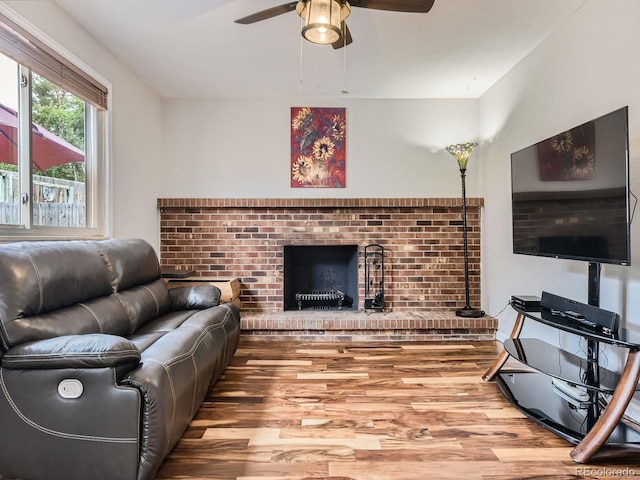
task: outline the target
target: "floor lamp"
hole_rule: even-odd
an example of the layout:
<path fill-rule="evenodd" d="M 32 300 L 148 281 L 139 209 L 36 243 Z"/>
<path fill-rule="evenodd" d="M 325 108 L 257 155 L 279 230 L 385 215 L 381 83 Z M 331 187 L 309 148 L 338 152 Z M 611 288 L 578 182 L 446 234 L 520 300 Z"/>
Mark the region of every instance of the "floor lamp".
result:
<path fill-rule="evenodd" d="M 467 223 L 466 212 L 466 203 L 465 180 L 467 163 L 472 151 L 479 144 L 470 142 L 463 144 L 457 144 L 446 147 L 446 151 L 455 157 L 458 163 L 461 175 L 462 193 L 463 240 L 464 250 L 465 297 L 465 305 L 463 308 L 456 310 L 456 315 L 460 317 L 469 317 L 473 318 L 482 317 L 485 312 L 481 310 L 472 308 L 470 305 L 469 280 L 468 255 Z"/>

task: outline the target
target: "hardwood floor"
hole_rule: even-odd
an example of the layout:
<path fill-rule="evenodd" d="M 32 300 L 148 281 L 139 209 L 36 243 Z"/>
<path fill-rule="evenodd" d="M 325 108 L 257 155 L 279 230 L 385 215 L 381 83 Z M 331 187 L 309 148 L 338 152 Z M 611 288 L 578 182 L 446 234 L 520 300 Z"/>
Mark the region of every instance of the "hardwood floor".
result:
<path fill-rule="evenodd" d="M 497 342 L 403 343 L 312 343 L 243 341 L 226 372 L 211 391 L 193 422 L 159 470 L 157 479 L 318 480 L 414 480 L 434 479 L 443 480 L 558 479 L 587 478 L 616 479 L 640 476 L 640 462 L 578 465 L 568 457 L 572 446 L 524 417 L 502 397 L 494 383 L 484 383 L 481 377 L 500 351 Z"/>

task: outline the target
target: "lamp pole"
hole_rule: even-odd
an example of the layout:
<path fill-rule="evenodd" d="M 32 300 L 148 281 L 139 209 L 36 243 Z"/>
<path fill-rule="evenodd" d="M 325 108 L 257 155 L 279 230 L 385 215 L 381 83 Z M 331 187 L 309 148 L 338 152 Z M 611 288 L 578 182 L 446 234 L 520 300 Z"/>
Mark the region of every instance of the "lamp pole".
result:
<path fill-rule="evenodd" d="M 467 162 L 472 151 L 478 144 L 473 143 L 451 145 L 446 147 L 446 151 L 453 155 L 456 159 L 458 163 L 461 175 L 462 197 L 463 242 L 464 260 L 465 292 L 465 305 L 463 308 L 456 310 L 456 316 L 463 317 L 477 318 L 483 316 L 485 312 L 481 310 L 472 308 L 470 304 L 469 269 L 468 252 L 467 216 L 466 201 L 466 190 L 465 183 Z"/>

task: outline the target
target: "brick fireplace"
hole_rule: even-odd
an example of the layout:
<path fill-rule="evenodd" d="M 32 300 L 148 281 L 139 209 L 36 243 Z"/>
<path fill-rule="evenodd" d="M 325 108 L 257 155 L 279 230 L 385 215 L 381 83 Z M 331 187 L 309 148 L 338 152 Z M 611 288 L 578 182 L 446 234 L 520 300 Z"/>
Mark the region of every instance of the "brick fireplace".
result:
<path fill-rule="evenodd" d="M 234 276 L 240 279 L 244 330 L 303 332 L 314 330 L 330 331 L 332 323 L 325 314 L 285 311 L 284 250 L 286 246 L 353 245 L 357 248 L 357 304 L 355 309 L 331 314 L 344 316 L 334 323 L 345 326 L 338 331 L 401 332 L 442 335 L 467 333 L 474 337 L 492 336 L 497 325 L 494 318 L 461 319 L 450 313 L 464 305 L 464 268 L 462 238 L 461 200 L 457 198 L 360 198 L 356 199 L 198 198 L 159 198 L 158 203 L 161 226 L 160 258 L 163 266 L 195 270 L 200 276 Z M 362 317 L 365 289 L 364 246 L 377 243 L 385 248 L 385 311 Z M 480 306 L 480 211 L 484 201 L 480 198 L 468 198 L 467 205 L 470 287 L 471 305 Z M 273 324 L 265 323 L 265 318 L 273 318 Z"/>

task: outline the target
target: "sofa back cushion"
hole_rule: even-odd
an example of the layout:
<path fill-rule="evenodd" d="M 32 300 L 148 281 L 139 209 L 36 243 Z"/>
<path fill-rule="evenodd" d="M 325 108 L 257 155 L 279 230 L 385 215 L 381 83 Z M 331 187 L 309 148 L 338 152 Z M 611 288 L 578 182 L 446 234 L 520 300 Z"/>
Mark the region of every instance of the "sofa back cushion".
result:
<path fill-rule="evenodd" d="M 166 312 L 170 306 L 170 299 L 167 287 L 161 276 L 161 271 L 156 253 L 149 243 L 138 239 L 116 239 L 99 243 L 100 253 L 109 271 L 113 290 L 125 308 L 128 316 L 132 333 L 146 322 Z"/>
<path fill-rule="evenodd" d="M 88 300 L 113 293 L 108 273 L 92 242 L 82 241 L 66 242 L 46 241 L 24 242 L 0 245 L 0 338 L 5 349 L 15 344 L 13 336 L 16 325 L 12 325 L 15 320 L 44 314 Z"/>
<path fill-rule="evenodd" d="M 162 280 L 157 257 L 152 247 L 143 239 L 94 241 L 46 241 L 20 242 L 0 245 L 0 348 L 5 351 L 21 343 L 64 335 L 87 333 L 104 333 L 118 335 L 130 335 L 144 322 L 168 310 L 170 302 L 166 286 Z"/>
<path fill-rule="evenodd" d="M 146 284 L 132 287 L 116 294 L 121 303 L 126 310 L 130 326 L 131 334 L 137 330 L 148 321 L 157 317 L 167 312 L 170 306 L 170 299 L 166 285 L 163 279 L 160 278 Z"/>
<path fill-rule="evenodd" d="M 105 297 L 101 297 L 37 315 L 15 318 L 12 322 L 7 322 L 2 333 L 7 339 L 7 348 L 31 341 L 47 339 L 65 335 L 70 335 L 104 333 L 115 335 L 128 336 L 131 332 L 131 326 L 125 309 L 115 293 Z"/>
<path fill-rule="evenodd" d="M 153 281 L 161 277 L 161 272 L 156 253 L 150 244 L 140 239 L 113 239 L 95 243 L 104 262 L 108 269 L 111 283 L 114 292 L 126 290 L 134 286 L 142 285 Z"/>

